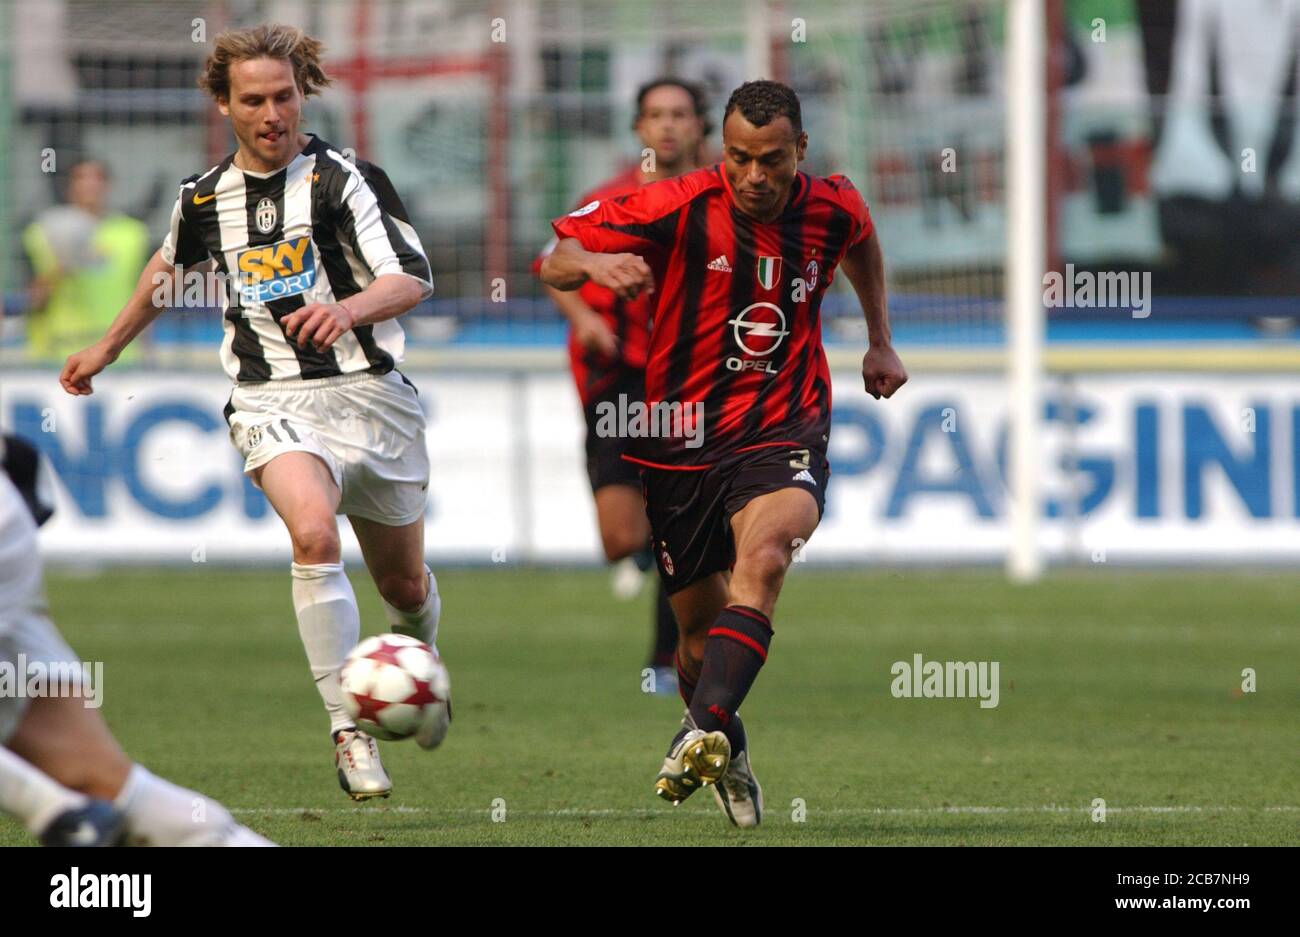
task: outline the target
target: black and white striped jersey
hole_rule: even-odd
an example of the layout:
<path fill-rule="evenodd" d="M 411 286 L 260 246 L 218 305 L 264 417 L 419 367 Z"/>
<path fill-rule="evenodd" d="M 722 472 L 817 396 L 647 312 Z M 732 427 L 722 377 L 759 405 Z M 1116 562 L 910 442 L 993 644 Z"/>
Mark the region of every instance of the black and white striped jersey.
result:
<path fill-rule="evenodd" d="M 309 145 L 285 168 L 266 174 L 238 169 L 231 155 L 209 171 L 183 181 L 161 254 L 166 262 L 186 267 L 212 258 L 224 276 L 222 366 L 234 382 L 326 378 L 354 372 L 387 373 L 402 360 L 406 335 L 396 319 L 353 328 L 324 353 L 286 339 L 281 319 L 308 303 L 340 301 L 366 288 L 378 275 L 407 273 L 425 285 L 424 297 L 433 292 L 431 269 L 423 247 L 390 180 L 378 166 L 359 160 L 354 163 L 313 134 Z"/>

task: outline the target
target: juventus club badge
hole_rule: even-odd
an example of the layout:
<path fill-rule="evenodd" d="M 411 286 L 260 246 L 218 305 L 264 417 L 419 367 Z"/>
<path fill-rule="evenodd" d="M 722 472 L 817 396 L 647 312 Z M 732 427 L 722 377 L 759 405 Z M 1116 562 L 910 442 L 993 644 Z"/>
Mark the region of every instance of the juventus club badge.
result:
<path fill-rule="evenodd" d="M 759 256 L 756 268 L 756 275 L 758 282 L 763 290 L 772 290 L 776 285 L 780 276 L 781 257 Z"/>
<path fill-rule="evenodd" d="M 268 234 L 275 228 L 277 221 L 277 209 L 274 201 L 269 198 L 261 198 L 256 207 L 256 223 L 259 231 L 264 234 Z"/>

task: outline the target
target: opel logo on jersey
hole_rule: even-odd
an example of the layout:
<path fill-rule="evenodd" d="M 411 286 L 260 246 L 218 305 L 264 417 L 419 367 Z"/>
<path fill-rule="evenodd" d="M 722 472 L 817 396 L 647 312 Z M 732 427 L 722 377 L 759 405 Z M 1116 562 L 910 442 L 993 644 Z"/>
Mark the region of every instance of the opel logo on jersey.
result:
<path fill-rule="evenodd" d="M 788 332 L 785 328 L 785 315 L 778 306 L 767 302 L 758 302 L 747 307 L 734 318 L 727 321 L 733 326 L 733 333 L 736 343 L 746 354 L 759 357 L 771 354 L 781 343 Z"/>
<path fill-rule="evenodd" d="M 255 216 L 258 229 L 263 234 L 270 233 L 276 227 L 277 219 L 277 209 L 274 201 L 269 198 L 263 198 L 257 203 Z"/>
<path fill-rule="evenodd" d="M 245 304 L 260 304 L 305 292 L 314 287 L 316 274 L 314 257 L 309 236 L 244 250 L 238 254 L 237 266 L 240 276 L 240 296 Z"/>
<path fill-rule="evenodd" d="M 759 256 L 755 270 L 757 280 L 763 290 L 770 290 L 775 287 L 779 278 L 782 258 L 773 256 Z"/>

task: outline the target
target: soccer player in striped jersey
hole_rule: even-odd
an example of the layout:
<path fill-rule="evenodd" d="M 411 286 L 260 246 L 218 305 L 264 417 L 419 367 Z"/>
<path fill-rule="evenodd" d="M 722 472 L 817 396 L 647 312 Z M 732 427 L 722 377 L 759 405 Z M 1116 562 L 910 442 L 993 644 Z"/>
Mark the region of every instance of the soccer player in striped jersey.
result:
<path fill-rule="evenodd" d="M 866 391 L 878 399 L 891 396 L 908 378 L 890 340 L 881 249 L 867 207 L 844 176 L 814 177 L 797 169 L 808 147 L 798 97 L 777 81 L 754 81 L 735 89 L 724 111 L 722 164 L 639 190 L 623 199 L 596 201 L 552 223 L 559 242 L 543 266 L 542 278 L 556 289 L 571 290 L 591 280 L 627 299 L 653 288 L 655 305 L 646 377 L 646 402 L 664 413 L 698 413 L 693 433 L 683 420 L 659 420 L 660 433 L 636 439 L 628 459 L 640 466 L 657 559 L 680 629 L 680 688 L 688 710 L 656 780 L 656 793 L 675 804 L 708 784 L 726 816 L 739 827 L 759 824 L 763 798 L 749 758 L 746 733 L 738 712 L 768 654 L 773 611 L 793 552 L 809 540 L 821 517 L 829 472 L 830 378 L 820 334 L 819 308 L 837 266 L 849 277 L 866 317 L 870 344 L 861 368 Z"/>
<path fill-rule="evenodd" d="M 576 291 L 566 292 L 547 286 L 546 291 L 570 324 L 568 344 L 571 370 L 587 424 L 586 447 L 587 471 L 594 498 L 601 544 L 608 563 L 632 562 L 643 572 L 654 565 L 638 467 L 622 458 L 629 438 L 602 432 L 600 413 L 606 407 L 643 399 L 652 299 L 647 293 L 629 300 L 589 281 Z M 698 168 L 703 145 L 711 129 L 703 89 L 675 77 L 659 77 L 644 84 L 637 93 L 637 115 L 632 127 L 654 160 L 637 162 L 580 197 L 576 207 L 595 201 L 622 197 L 649 183 L 678 176 Z M 649 664 L 654 673 L 654 692 L 673 694 L 677 681 L 674 663 L 678 631 L 661 578 L 657 584 L 654 639 Z M 556 243 L 553 238 L 531 266 L 535 274 Z"/>
<path fill-rule="evenodd" d="M 440 608 L 436 581 L 423 560 L 424 515 L 429 469 L 423 411 L 413 387 L 395 368 L 403 356 L 404 332 L 395 319 L 433 292 L 430 265 L 400 200 L 381 168 L 353 160 L 314 135 L 299 132 L 303 100 L 330 82 L 320 67 L 321 44 L 292 26 L 264 25 L 219 35 L 199 82 L 230 122 L 239 147 L 220 164 L 182 183 L 166 240 L 142 273 L 135 294 L 99 343 L 68 358 L 60 380 L 69 394 L 91 394 L 91 381 L 162 311 L 151 299 L 158 281 L 211 259 L 226 281 L 221 362 L 235 386 L 225 412 L 232 441 L 245 459 L 244 469 L 284 521 L 293 543 L 292 596 L 299 629 L 314 679 L 328 713 L 339 783 L 354 800 L 388 796 L 392 787 L 372 739 L 353 725 L 342 704 L 338 670 L 359 637 L 359 608 L 342 564 L 336 514 L 347 514 L 393 630 L 434 644 Z M 431 723 L 416 738 L 427 749 L 441 742 L 447 725 Z"/>

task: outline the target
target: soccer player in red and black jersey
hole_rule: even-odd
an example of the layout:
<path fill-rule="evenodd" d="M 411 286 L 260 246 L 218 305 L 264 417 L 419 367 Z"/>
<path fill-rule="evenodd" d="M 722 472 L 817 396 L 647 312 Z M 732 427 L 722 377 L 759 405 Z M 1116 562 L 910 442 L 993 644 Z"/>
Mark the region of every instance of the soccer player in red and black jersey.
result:
<path fill-rule="evenodd" d="M 610 200 L 588 204 L 552 224 L 560 242 L 542 266 L 542 279 L 559 290 L 573 290 L 590 280 L 628 299 L 652 290 L 655 304 L 646 374 L 646 401 L 661 418 L 650 422 L 626 458 L 639 465 L 658 563 L 680 628 L 679 684 L 688 709 L 655 784 L 657 794 L 677 804 L 700 786 L 712 785 L 722 811 L 738 826 L 754 826 L 761 820 L 762 796 L 748 757 L 746 733 L 737 713 L 769 651 L 772 613 L 794 550 L 810 538 L 821 517 L 829 472 L 830 378 L 820 335 L 819 305 L 838 266 L 843 268 L 864 310 L 870 339 L 862 368 L 865 390 L 877 399 L 892 396 L 908 377 L 892 346 L 886 306 L 882 252 L 867 207 L 844 176 L 815 177 L 799 171 L 807 146 L 798 97 L 777 81 L 754 81 L 733 91 L 724 113 L 722 163 Z"/>
<path fill-rule="evenodd" d="M 628 559 L 644 572 L 654 563 L 637 465 L 621 458 L 627 450 L 628 437 L 602 431 L 601 408 L 643 399 L 652 296 L 645 292 L 633 298 L 622 297 L 590 280 L 570 293 L 547 286 L 546 291 L 570 324 L 569 350 L 571 369 L 587 425 L 586 446 L 587 472 L 593 493 L 603 551 L 610 564 Z M 582 196 L 576 205 L 619 198 L 655 181 L 678 177 L 699 167 L 704 142 L 711 130 L 703 90 L 690 82 L 667 76 L 653 79 L 639 88 L 634 129 L 643 145 L 643 158 Z M 649 664 L 654 673 L 654 693 L 674 693 L 677 683 L 674 659 L 679 632 L 661 578 L 655 611 L 655 632 Z M 555 243 L 554 238 L 532 264 L 536 274 Z"/>

